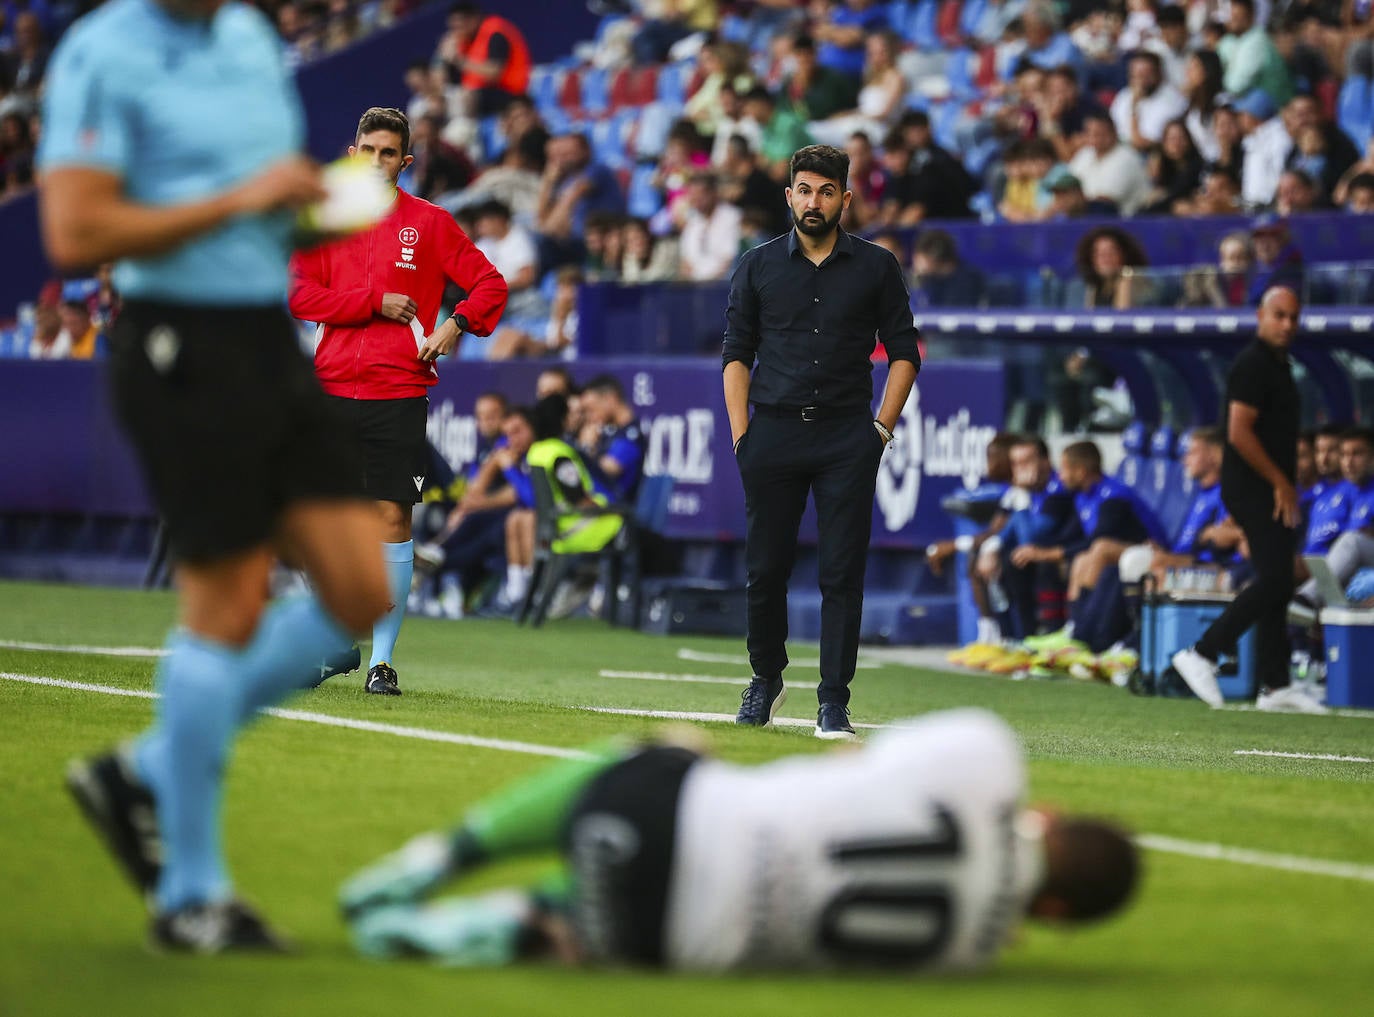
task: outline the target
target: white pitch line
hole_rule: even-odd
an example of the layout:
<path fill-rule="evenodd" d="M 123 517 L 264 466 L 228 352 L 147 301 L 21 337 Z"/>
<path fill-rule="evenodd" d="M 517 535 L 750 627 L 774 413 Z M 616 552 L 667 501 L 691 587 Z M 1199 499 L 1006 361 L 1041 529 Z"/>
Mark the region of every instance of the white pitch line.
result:
<path fill-rule="evenodd" d="M 609 670 L 603 669 L 598 672 L 599 676 L 605 678 L 618 678 L 655 681 L 709 684 L 730 685 L 742 688 L 747 682 L 748 678 L 656 672 Z M 788 683 L 787 688 L 814 688 L 811 684 Z"/>
<path fill-rule="evenodd" d="M 1265 852 L 1213 843 L 1192 842 L 1162 835 L 1142 834 L 1135 838 L 1136 843 L 1147 849 L 1202 859 L 1228 861 L 1233 863 L 1308 874 L 1328 876 L 1374 883 L 1374 865 L 1341 862 Z"/>
<path fill-rule="evenodd" d="M 166 656 L 168 652 L 165 648 L 124 646 L 91 646 L 67 644 L 52 644 L 22 641 L 0 640 L 0 649 L 9 649 L 122 657 L 149 658 L 158 658 Z"/>
<path fill-rule="evenodd" d="M 1374 883 L 1374 866 L 1264 852 L 1212 843 L 1192 842 L 1162 835 L 1140 834 L 1134 840 L 1145 849 L 1206 860 L 1223 861 L 1258 867 Z M 572 749 L 464 735 L 421 728 L 406 727 L 300 711 L 271 709 L 265 712 L 281 718 L 436 742 L 561 758 L 585 758 L 585 753 Z M 148 699 L 157 698 L 157 694 L 150 691 L 74 682 L 46 677 L 0 672 L 0 678 L 31 684 L 111 695 Z M 731 715 L 619 710 L 583 707 L 591 712 L 673 719 L 734 721 Z M 790 727 L 811 726 L 811 722 L 779 717 L 774 723 Z M 856 723 L 856 727 L 874 728 L 882 726 Z"/>
<path fill-rule="evenodd" d="M 662 719 L 728 723 L 734 724 L 737 717 L 733 714 L 702 712 L 643 710 L 623 708 L 585 706 L 577 708 L 585 711 L 606 714 Z M 777 726 L 814 728 L 815 722 L 809 720 L 777 717 L 771 722 Z M 853 727 L 876 730 L 891 727 L 889 725 L 853 722 Z"/>
<path fill-rule="evenodd" d="M 1239 756 L 1251 756 L 1309 760 L 1360 763 L 1374 763 L 1374 758 L 1359 756 L 1350 756 L 1327 754 L 1316 754 L 1249 749 L 1247 750 L 1235 750 L 1233 754 Z"/>
<path fill-rule="evenodd" d="M 747 655 L 716 653 L 693 650 L 689 648 L 678 648 L 677 659 L 699 663 L 711 663 L 750 666 L 750 661 Z M 790 666 L 805 667 L 817 667 L 821 664 L 818 658 L 789 660 Z M 882 667 L 882 663 L 861 659 L 856 662 L 857 669 L 878 669 Z"/>
<path fill-rule="evenodd" d="M 269 708 L 260 712 L 282 719 L 388 735 L 425 741 L 560 758 L 587 758 L 587 753 L 577 750 L 414 727 L 389 724 L 304 711 L 275 708 Z M 46 677 L 0 672 L 0 678 L 31 684 L 111 695 L 150 699 L 159 698 L 156 692 L 76 682 Z"/>

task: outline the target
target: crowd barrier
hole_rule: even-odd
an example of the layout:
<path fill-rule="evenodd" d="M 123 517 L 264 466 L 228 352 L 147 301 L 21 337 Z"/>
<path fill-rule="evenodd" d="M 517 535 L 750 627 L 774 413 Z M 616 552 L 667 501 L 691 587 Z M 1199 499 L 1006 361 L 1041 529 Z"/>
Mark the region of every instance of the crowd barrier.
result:
<path fill-rule="evenodd" d="M 152 515 L 133 457 L 113 421 L 101 363 L 11 361 L 0 367 L 0 433 L 5 434 L 5 481 L 0 486 L 0 514 L 50 514 L 144 517 Z M 940 499 L 960 488 L 976 486 L 983 474 L 985 445 L 1004 419 L 1003 370 L 998 363 L 965 361 L 931 364 L 922 374 L 896 429 L 897 443 L 883 459 L 874 511 L 874 547 L 915 549 L 948 532 L 949 523 L 939 508 Z M 606 371 L 619 377 L 648 437 L 646 472 L 671 474 L 677 479 L 665 535 L 686 541 L 740 541 L 744 533 L 743 493 L 735 466 L 723 404 L 719 361 L 640 358 L 579 362 L 574 369 L 581 380 Z M 472 459 L 477 443 L 471 405 L 484 390 L 503 391 L 516 403 L 531 400 L 538 363 L 448 363 L 430 397 L 429 438 L 450 463 L 459 466 Z M 802 541 L 815 543 L 814 520 L 809 509 Z M 875 391 L 881 393 L 887 369 L 875 366 Z"/>

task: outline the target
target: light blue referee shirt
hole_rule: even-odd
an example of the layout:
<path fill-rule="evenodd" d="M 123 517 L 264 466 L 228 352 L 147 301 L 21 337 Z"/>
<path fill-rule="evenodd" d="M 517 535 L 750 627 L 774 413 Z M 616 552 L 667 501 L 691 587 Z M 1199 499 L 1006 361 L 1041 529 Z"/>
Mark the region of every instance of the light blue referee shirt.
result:
<path fill-rule="evenodd" d="M 58 46 L 48 71 L 42 136 L 38 157 L 39 167 L 88 166 L 118 173 L 129 199 L 148 206 L 185 203 L 226 190 L 303 147 L 304 116 L 276 31 L 258 10 L 240 2 L 227 3 L 208 21 L 177 20 L 154 0 L 114 0 L 75 23 Z M 125 297 L 197 305 L 272 305 L 286 301 L 292 217 L 288 212 L 237 218 L 162 255 L 122 260 L 115 266 L 114 285 Z"/>

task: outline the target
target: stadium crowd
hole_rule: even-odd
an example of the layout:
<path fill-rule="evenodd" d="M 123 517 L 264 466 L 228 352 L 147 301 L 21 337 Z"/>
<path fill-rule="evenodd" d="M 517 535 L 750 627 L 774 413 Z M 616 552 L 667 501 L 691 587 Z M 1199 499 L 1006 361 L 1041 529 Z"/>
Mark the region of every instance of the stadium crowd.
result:
<path fill-rule="evenodd" d="M 1374 211 L 1370 21 L 1361 4 L 1200 0 L 1174 6 L 1143 0 L 1100 5 L 1039 0 L 759 0 L 755 2 L 591 0 L 603 17 L 597 38 L 556 64 L 534 66 L 519 27 L 476 3 L 453 4 L 443 36 L 404 70 L 415 157 L 402 186 L 451 210 L 511 283 L 512 301 L 501 330 L 490 343 L 467 342 L 462 357 L 574 356 L 577 343 L 574 293 L 581 280 L 641 282 L 726 280 L 740 252 L 788 228 L 781 193 L 787 156 L 811 141 L 841 144 L 850 154 L 853 201 L 843 223 L 892 247 L 909 268 L 914 307 L 979 306 L 996 299 L 978 266 L 965 263 L 951 238 L 918 226 L 932 220 L 1032 223 L 1086 216 L 1122 216 L 1122 225 L 1084 230 L 1075 278 L 1053 279 L 1039 301 L 1056 307 L 1220 307 L 1252 305 L 1270 284 L 1304 282 L 1302 253 L 1289 237 L 1288 220 L 1318 210 Z M 28 185 L 47 42 L 76 10 L 41 0 L 9 0 L 0 7 L 0 176 L 8 188 Z M 330 52 L 410 11 L 408 0 L 265 3 L 296 63 Z M 1129 217 L 1234 215 L 1259 214 L 1254 230 L 1225 237 L 1213 265 L 1152 269 L 1130 229 Z"/>

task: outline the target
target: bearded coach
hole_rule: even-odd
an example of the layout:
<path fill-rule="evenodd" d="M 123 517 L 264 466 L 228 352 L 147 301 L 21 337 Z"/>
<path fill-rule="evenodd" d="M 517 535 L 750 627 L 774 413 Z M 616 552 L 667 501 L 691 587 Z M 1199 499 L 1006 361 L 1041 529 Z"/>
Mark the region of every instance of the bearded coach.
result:
<path fill-rule="evenodd" d="M 794 220 L 793 230 L 744 254 L 732 278 L 723 348 L 724 396 L 746 503 L 747 641 L 754 677 L 743 695 L 736 723 L 755 726 L 769 725 L 785 697 L 787 586 L 794 562 L 799 525 L 809 492 L 815 501 L 819 535 L 819 584 L 822 596 L 817 738 L 853 738 L 848 708 L 859 640 L 865 571 L 877 470 L 921 365 L 902 267 L 888 250 L 848 234 L 837 225 L 853 194 L 847 189 L 848 155 L 833 146 L 816 145 L 797 150 L 790 162 L 790 185 L 785 192 Z M 879 340 L 886 348 L 890 368 L 881 404 L 874 417 L 871 357 Z"/>

